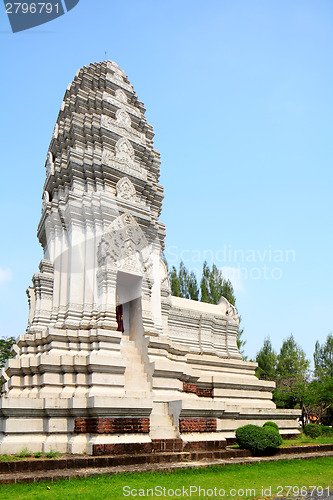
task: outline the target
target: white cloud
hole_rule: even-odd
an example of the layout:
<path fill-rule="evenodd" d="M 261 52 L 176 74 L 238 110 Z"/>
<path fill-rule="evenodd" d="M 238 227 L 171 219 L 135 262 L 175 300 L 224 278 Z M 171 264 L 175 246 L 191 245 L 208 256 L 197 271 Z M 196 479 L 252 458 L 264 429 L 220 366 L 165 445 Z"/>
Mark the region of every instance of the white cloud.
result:
<path fill-rule="evenodd" d="M 0 285 L 8 281 L 11 281 L 12 279 L 12 270 L 8 268 L 6 269 L 4 269 L 0 268 Z"/>
<path fill-rule="evenodd" d="M 230 280 L 232 284 L 235 291 L 244 291 L 244 286 L 242 281 L 241 270 L 239 267 L 234 267 L 224 266 L 220 268 L 223 276 L 225 279 Z"/>

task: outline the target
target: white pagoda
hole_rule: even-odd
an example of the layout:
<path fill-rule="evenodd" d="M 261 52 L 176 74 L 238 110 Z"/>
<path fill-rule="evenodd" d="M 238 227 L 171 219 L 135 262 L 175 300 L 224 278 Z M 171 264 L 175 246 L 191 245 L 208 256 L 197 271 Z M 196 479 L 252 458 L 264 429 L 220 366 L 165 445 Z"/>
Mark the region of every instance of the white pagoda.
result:
<path fill-rule="evenodd" d="M 30 311 L 27 332 L 18 338 L 14 357 L 9 359 L 1 374 L 3 382 L 0 403 L 0 453 L 16 453 L 26 446 L 32 451 L 47 451 L 52 448 L 62 452 L 97 454 L 144 449 L 188 449 L 216 443 L 220 446 L 233 436 L 236 428 L 246 423 L 262 424 L 269 419 L 277 422 L 282 433 L 296 433 L 298 410 L 276 410 L 272 397 L 274 383 L 256 379 L 254 371 L 257 364 L 243 361 L 236 344 L 239 319 L 235 308 L 223 297 L 217 306 L 172 296 L 166 269 L 161 257 L 164 246 L 165 226 L 159 219 L 162 207 L 163 187 L 159 184 L 160 154 L 153 147 L 153 130 L 144 117 L 145 110 L 124 72 L 114 62 L 106 61 L 82 67 L 66 90 L 47 155 L 41 219 L 38 228 L 38 237 L 45 254 L 27 292 Z"/>

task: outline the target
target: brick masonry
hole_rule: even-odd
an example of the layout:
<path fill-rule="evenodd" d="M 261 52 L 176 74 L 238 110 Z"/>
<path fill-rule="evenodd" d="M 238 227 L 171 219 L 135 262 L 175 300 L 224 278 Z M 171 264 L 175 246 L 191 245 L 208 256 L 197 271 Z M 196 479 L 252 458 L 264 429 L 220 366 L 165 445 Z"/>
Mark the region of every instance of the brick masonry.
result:
<path fill-rule="evenodd" d="M 74 432 L 78 434 L 82 433 L 95 434 L 124 434 L 149 433 L 150 427 L 150 423 L 149 418 L 76 418 L 75 421 Z"/>
<path fill-rule="evenodd" d="M 200 397 L 208 397 L 213 398 L 213 388 L 201 388 L 196 386 L 198 385 L 195 384 L 183 382 L 183 392 L 189 393 L 193 393 L 199 396 Z"/>
<path fill-rule="evenodd" d="M 194 384 L 183 382 L 183 392 L 190 393 L 194 393 L 195 395 L 197 391 L 197 387 L 196 384 Z"/>
<path fill-rule="evenodd" d="M 93 445 L 93 456 L 114 455 L 130 455 L 134 456 L 147 454 L 151 454 L 155 455 L 161 453 L 178 453 L 204 451 L 219 451 L 224 450 L 226 445 L 225 441 L 216 440 L 212 441 L 194 441 L 187 442 L 180 439 L 154 439 L 150 442 L 146 443 L 120 443 L 98 444 Z"/>
<path fill-rule="evenodd" d="M 197 386 L 196 394 L 200 397 L 208 397 L 213 398 L 213 388 L 198 388 Z"/>
<path fill-rule="evenodd" d="M 216 419 L 198 418 L 179 418 L 179 429 L 181 433 L 192 432 L 216 432 L 217 428 L 217 423 Z"/>

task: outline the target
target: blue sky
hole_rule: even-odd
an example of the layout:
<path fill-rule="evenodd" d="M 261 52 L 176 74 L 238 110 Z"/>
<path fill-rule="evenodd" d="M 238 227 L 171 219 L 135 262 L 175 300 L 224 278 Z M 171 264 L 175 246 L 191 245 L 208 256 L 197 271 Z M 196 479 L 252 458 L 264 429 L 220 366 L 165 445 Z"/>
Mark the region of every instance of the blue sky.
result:
<path fill-rule="evenodd" d="M 182 256 L 187 267 L 200 272 L 204 258 L 215 261 L 233 281 L 247 341 L 246 353 L 253 358 L 268 334 L 276 350 L 291 332 L 311 359 L 316 339 L 323 343 L 333 327 L 332 204 L 333 29 L 333 5 L 331 1 L 283 0 L 209 0 L 205 2 L 182 0 L 80 0 L 78 6 L 64 16 L 40 27 L 12 35 L 4 7 L 0 6 L 1 79 L 0 218 L 0 336 L 24 334 L 28 312 L 25 291 L 43 255 L 35 234 L 40 215 L 45 157 L 64 92 L 81 66 L 107 58 L 115 61 L 124 69 L 147 110 L 147 119 L 154 127 L 156 148 L 162 152 L 161 182 L 166 189 L 161 218 L 167 227 L 166 254 L 170 264 L 178 264 Z"/>

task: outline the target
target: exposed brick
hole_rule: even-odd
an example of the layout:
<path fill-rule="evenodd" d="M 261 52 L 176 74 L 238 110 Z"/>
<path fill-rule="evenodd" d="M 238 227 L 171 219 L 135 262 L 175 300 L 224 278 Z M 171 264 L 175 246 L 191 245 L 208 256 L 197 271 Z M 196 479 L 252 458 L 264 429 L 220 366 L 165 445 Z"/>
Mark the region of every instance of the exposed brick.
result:
<path fill-rule="evenodd" d="M 183 382 L 183 391 L 187 393 L 192 393 L 196 394 L 197 388 L 196 384 L 194 384 Z"/>
<path fill-rule="evenodd" d="M 139 433 L 149 433 L 150 427 L 149 418 L 77 418 L 75 421 L 74 432 L 78 434 L 80 433 L 97 434 L 116 434 Z"/>
<path fill-rule="evenodd" d="M 196 394 L 197 396 L 202 397 L 208 397 L 212 398 L 213 396 L 213 388 L 201 388 L 194 384 L 183 382 L 183 392 Z"/>
<path fill-rule="evenodd" d="M 200 397 L 208 397 L 212 398 L 213 396 L 213 388 L 201 388 L 197 387 L 196 392 L 196 394 Z"/>
<path fill-rule="evenodd" d="M 200 418 L 179 418 L 179 429 L 181 433 L 192 432 L 216 432 L 217 428 L 217 424 L 216 419 Z"/>

